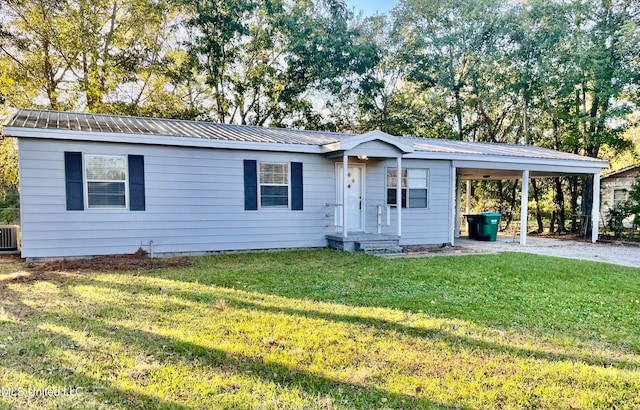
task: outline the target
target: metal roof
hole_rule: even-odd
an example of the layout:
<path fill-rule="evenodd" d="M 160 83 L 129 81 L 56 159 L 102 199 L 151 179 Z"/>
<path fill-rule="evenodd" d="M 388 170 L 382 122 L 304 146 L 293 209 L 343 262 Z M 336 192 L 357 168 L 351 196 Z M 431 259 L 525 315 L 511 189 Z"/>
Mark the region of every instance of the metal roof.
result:
<path fill-rule="evenodd" d="M 164 136 L 230 141 L 238 141 L 281 144 L 322 145 L 338 141 L 337 135 L 347 136 L 355 134 L 342 134 L 325 132 L 216 123 L 210 122 L 136 117 L 99 114 L 20 109 L 14 115 L 4 127 L 30 128 L 126 134 Z"/>
<path fill-rule="evenodd" d="M 175 145 L 192 145 L 203 146 L 203 141 L 217 142 L 275 144 L 274 150 L 278 150 L 277 145 L 298 146 L 325 152 L 332 151 L 328 146 L 340 142 L 344 143 L 351 138 L 360 139 L 364 136 L 357 134 L 314 131 L 215 123 L 211 122 L 135 117 L 100 114 L 51 111 L 44 110 L 18 109 L 4 126 L 6 135 L 21 136 L 19 130 L 40 129 L 44 130 L 69 131 L 68 138 L 72 138 L 71 133 L 78 131 L 95 135 L 104 135 L 104 140 L 116 140 L 113 135 L 126 136 L 127 142 L 143 142 L 143 137 L 136 141 L 136 136 L 181 138 Z M 434 157 L 442 153 L 441 159 L 449 159 L 455 157 L 464 157 L 470 159 L 494 158 L 498 157 L 547 160 L 563 160 L 583 162 L 603 168 L 609 167 L 606 162 L 598 159 L 527 145 L 469 142 L 450 140 L 407 137 L 393 137 L 414 149 L 414 155 Z M 371 133 L 371 139 L 375 140 L 380 131 Z M 44 135 L 30 135 L 35 137 L 48 138 Z M 77 138 L 86 138 L 86 134 Z"/>
<path fill-rule="evenodd" d="M 453 140 L 435 139 L 409 138 L 405 137 L 405 139 L 411 139 L 414 143 L 414 147 L 416 151 L 429 152 L 436 152 L 454 154 L 463 154 L 483 156 L 489 155 L 494 156 L 504 156 L 528 158 L 553 159 L 562 159 L 592 161 L 598 161 L 597 159 L 530 145 L 480 142 L 470 142 Z"/>
<path fill-rule="evenodd" d="M 640 169 L 640 164 L 636 164 L 634 165 L 628 166 L 621 169 L 615 170 L 601 176 L 601 179 L 604 179 L 612 177 L 628 171 L 636 169 Z"/>

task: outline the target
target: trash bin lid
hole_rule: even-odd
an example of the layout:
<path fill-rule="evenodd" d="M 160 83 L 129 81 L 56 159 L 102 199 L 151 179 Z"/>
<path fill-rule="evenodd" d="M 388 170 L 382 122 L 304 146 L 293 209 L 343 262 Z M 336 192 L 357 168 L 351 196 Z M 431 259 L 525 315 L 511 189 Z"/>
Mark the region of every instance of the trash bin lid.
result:
<path fill-rule="evenodd" d="M 495 216 L 500 217 L 501 215 L 501 213 L 495 212 L 486 212 L 481 215 L 490 216 Z"/>

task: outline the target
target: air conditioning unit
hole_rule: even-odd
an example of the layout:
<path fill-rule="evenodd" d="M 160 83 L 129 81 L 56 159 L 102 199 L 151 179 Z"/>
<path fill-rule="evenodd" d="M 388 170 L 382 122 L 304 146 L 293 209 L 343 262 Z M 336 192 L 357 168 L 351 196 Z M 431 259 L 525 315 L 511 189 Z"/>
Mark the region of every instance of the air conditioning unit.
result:
<path fill-rule="evenodd" d="M 15 225 L 0 225 L 0 251 L 12 251 L 18 249 L 18 245 L 19 227 Z"/>

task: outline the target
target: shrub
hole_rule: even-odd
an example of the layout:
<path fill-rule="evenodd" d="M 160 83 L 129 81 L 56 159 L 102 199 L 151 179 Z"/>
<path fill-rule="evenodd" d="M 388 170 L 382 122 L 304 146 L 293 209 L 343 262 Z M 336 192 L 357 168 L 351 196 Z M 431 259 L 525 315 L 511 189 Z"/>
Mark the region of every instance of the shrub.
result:
<path fill-rule="evenodd" d="M 624 201 L 609 209 L 606 223 L 609 230 L 613 232 L 615 238 L 621 237 L 625 229 L 623 221 L 631 215 L 632 215 L 632 206 L 631 201 Z"/>

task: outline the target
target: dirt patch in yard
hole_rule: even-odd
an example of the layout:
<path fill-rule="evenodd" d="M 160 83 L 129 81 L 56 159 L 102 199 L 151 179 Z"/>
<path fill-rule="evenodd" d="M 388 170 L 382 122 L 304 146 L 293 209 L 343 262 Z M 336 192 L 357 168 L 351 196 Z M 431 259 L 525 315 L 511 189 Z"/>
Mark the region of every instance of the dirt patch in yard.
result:
<path fill-rule="evenodd" d="M 553 233 L 547 232 L 541 233 L 533 231 L 526 234 L 530 237 L 548 238 L 568 240 L 582 242 L 591 242 L 591 238 L 589 234 L 589 236 L 580 235 L 575 233 Z M 519 233 L 517 236 L 519 237 Z"/>
<path fill-rule="evenodd" d="M 403 252 L 410 256 L 427 256 L 434 255 L 432 256 L 441 255 L 452 255 L 467 254 L 482 253 L 481 250 L 474 249 L 461 247 L 441 246 L 423 246 L 415 245 L 413 246 L 407 246 L 403 247 Z"/>
<path fill-rule="evenodd" d="M 165 268 L 177 268 L 193 265 L 193 260 L 185 257 L 167 258 L 150 258 L 145 251 L 139 251 L 133 254 L 101 256 L 87 259 L 66 259 L 34 263 L 26 263 L 15 257 L 10 258 L 2 257 L 0 262 L 11 263 L 19 263 L 22 269 L 0 279 L 0 282 L 26 282 L 40 280 L 63 280 L 68 277 L 68 273 L 142 271 Z"/>
<path fill-rule="evenodd" d="M 69 260 L 65 259 L 39 263 L 29 263 L 26 265 L 29 270 L 44 272 L 82 272 L 86 271 L 99 272 L 134 271 L 139 270 L 147 270 L 163 268 L 173 268 L 189 266 L 193 265 L 193 260 L 185 257 L 169 258 L 149 258 L 146 252 L 139 251 L 134 254 L 100 256 L 89 259 L 81 259 Z"/>
<path fill-rule="evenodd" d="M 0 279 L 0 285 L 3 283 L 16 282 L 20 283 L 25 282 L 29 282 L 39 280 L 60 280 L 65 279 L 65 276 L 57 272 L 31 272 L 24 270 L 12 273 L 4 278 Z"/>

